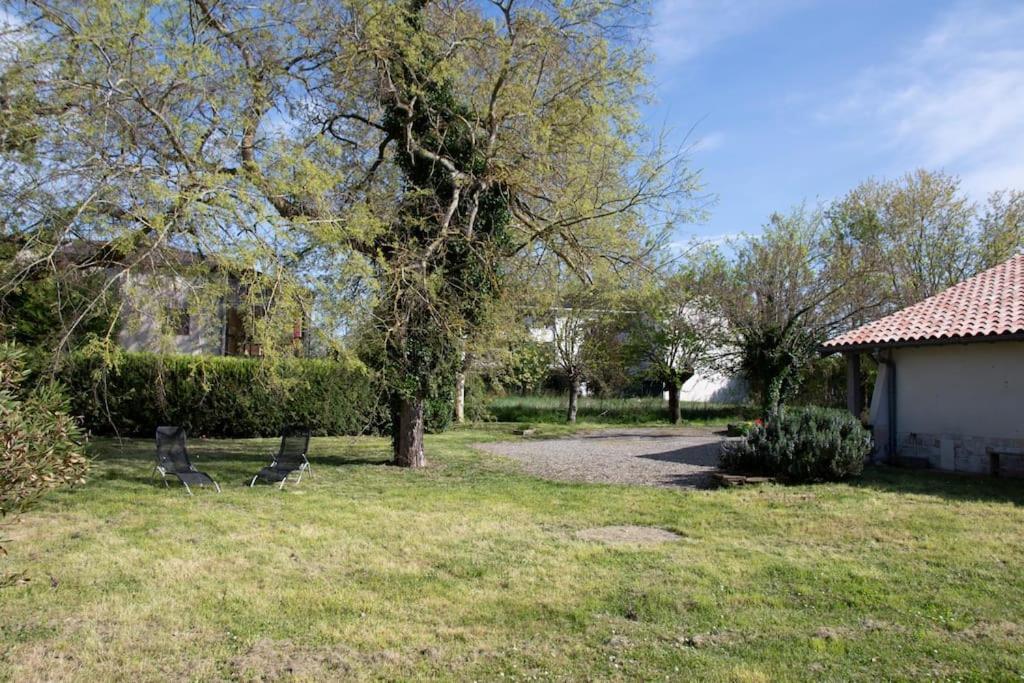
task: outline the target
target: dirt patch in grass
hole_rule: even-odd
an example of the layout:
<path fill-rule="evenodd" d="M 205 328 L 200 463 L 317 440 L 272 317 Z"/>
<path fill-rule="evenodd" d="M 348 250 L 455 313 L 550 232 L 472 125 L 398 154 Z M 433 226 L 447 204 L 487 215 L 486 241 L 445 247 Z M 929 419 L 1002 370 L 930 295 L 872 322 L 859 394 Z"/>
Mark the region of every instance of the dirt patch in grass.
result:
<path fill-rule="evenodd" d="M 613 545 L 632 544 L 650 545 L 681 540 L 682 536 L 670 531 L 655 527 L 631 525 L 609 526 L 588 528 L 577 532 L 576 537 L 582 540 L 600 542 Z"/>
<path fill-rule="evenodd" d="M 1024 627 L 1014 622 L 1006 621 L 995 622 L 981 621 L 961 632 L 964 637 L 973 640 L 987 640 L 996 639 L 1014 641 L 1024 641 Z"/>
<path fill-rule="evenodd" d="M 703 648 L 725 646 L 735 644 L 742 640 L 739 634 L 729 631 L 718 631 L 714 632 L 685 635 L 677 637 L 676 642 L 679 646 L 698 649 Z"/>
<path fill-rule="evenodd" d="M 352 654 L 344 651 L 331 651 L 320 649 L 306 649 L 286 640 L 261 639 L 255 642 L 247 652 L 232 659 L 231 666 L 236 678 L 245 681 L 275 681 L 288 679 L 307 680 L 316 680 L 325 672 L 333 672 L 337 675 L 345 675 L 351 671 Z"/>
<path fill-rule="evenodd" d="M 361 652 L 341 645 L 331 646 L 307 646 L 288 640 L 278 640 L 263 638 L 253 643 L 246 652 L 233 658 L 230 663 L 234 679 L 255 682 L 290 680 L 300 681 L 345 680 L 353 677 L 358 678 L 358 672 L 369 670 L 380 672 L 388 679 L 400 679 L 404 677 L 403 671 L 417 660 L 440 661 L 445 657 L 438 649 L 428 647 L 409 654 L 387 649 L 370 652 Z"/>

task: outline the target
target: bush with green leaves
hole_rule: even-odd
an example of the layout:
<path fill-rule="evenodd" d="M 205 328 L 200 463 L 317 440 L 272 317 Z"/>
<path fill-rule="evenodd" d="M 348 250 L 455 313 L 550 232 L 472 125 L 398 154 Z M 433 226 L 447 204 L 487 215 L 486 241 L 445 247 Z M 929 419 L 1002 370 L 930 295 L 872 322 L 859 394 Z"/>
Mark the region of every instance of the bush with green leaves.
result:
<path fill-rule="evenodd" d="M 791 406 L 771 415 L 762 423 L 755 424 L 743 440 L 728 443 L 724 446 L 721 461 L 722 467 L 733 472 L 774 476 L 789 482 L 827 481 L 840 480 L 859 475 L 872 446 L 871 433 L 861 425 L 859 420 L 843 410 L 814 407 L 796 408 Z"/>
<path fill-rule="evenodd" d="M 537 392 L 550 374 L 553 361 L 553 349 L 551 343 L 539 342 L 531 339 L 514 341 L 498 355 L 499 362 L 488 370 L 488 380 L 494 390 L 503 393 L 529 394 Z"/>
<path fill-rule="evenodd" d="M 376 375 L 357 359 L 269 359 L 148 354 L 117 351 L 109 354 L 74 353 L 59 374 L 71 396 L 73 413 L 82 417 L 84 425 L 94 433 L 150 437 L 158 424 L 183 425 L 190 435 L 214 437 L 265 437 L 278 435 L 283 427 L 295 424 L 307 425 L 317 435 L 348 435 L 387 432 L 388 404 Z M 433 402 L 427 406 L 427 429 L 441 432 L 451 420 L 451 400 Z"/>
<path fill-rule="evenodd" d="M 49 489 L 83 483 L 89 463 L 84 453 L 84 437 L 75 421 L 70 417 L 68 402 L 59 385 L 47 382 L 26 390 L 25 354 L 23 350 L 8 341 L 0 344 L 0 517 L 21 512 Z M 6 581 L 0 575 L 0 585 Z"/>

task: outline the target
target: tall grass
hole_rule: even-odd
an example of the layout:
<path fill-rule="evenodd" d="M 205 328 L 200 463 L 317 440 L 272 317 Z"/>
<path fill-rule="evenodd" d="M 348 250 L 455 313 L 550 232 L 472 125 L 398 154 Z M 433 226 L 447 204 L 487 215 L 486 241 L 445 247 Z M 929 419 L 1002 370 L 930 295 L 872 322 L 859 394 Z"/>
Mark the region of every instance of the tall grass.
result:
<path fill-rule="evenodd" d="M 667 403 L 658 397 L 622 398 L 607 398 L 581 397 L 578 406 L 577 421 L 610 424 L 668 424 Z M 537 396 L 504 396 L 491 398 L 488 408 L 498 421 L 507 422 L 558 423 L 565 422 L 568 405 L 568 396 L 541 395 Z M 693 402 L 683 402 L 681 411 L 684 422 L 711 423 L 725 423 L 729 421 L 751 419 L 753 415 L 752 409 L 741 405 Z"/>

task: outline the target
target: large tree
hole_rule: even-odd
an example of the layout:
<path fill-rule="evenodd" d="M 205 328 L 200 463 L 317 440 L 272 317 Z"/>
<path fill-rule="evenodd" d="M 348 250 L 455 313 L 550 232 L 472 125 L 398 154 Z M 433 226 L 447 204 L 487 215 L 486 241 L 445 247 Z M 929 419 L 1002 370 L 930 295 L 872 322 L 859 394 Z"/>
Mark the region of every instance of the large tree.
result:
<path fill-rule="evenodd" d="M 859 285 L 871 272 L 864 264 L 835 249 L 828 223 L 823 212 L 800 207 L 787 214 L 773 214 L 760 235 L 744 237 L 731 245 L 737 254 L 715 294 L 719 313 L 726 324 L 732 352 L 726 359 L 729 366 L 748 378 L 765 414 L 777 411 L 794 393 L 799 386 L 801 375 L 817 357 L 820 344 L 833 333 L 878 306 L 878 301 L 853 295 Z"/>
<path fill-rule="evenodd" d="M 724 277 L 725 263 L 715 250 L 700 249 L 690 253 L 685 261 L 674 265 L 666 272 L 660 272 L 629 298 L 629 311 L 625 316 L 623 328 L 627 334 L 626 346 L 633 365 L 647 377 L 661 384 L 668 393 L 668 411 L 671 422 L 677 425 L 681 420 L 680 394 L 683 386 L 698 370 L 711 368 L 728 343 L 724 330 L 725 322 L 716 310 L 714 292 Z"/>
<path fill-rule="evenodd" d="M 585 0 L 571 4 L 499 0 L 488 3 L 367 0 L 297 3 L 196 0 L 91 0 L 30 0 L 11 9 L 20 22 L 13 36 L 4 36 L 1 104 L 9 132 L 1 149 L 4 235 L 20 248 L 4 274 L 9 287 L 43 272 L 103 267 L 110 289 L 145 262 L 160 261 L 168 244 L 197 252 L 220 272 L 262 274 L 252 295 L 263 310 L 264 348 L 273 351 L 273 328 L 293 315 L 299 291 L 314 290 L 320 303 L 344 300 L 355 289 L 366 296 L 386 354 L 380 366 L 393 401 L 396 464 L 423 465 L 423 409 L 427 397 L 451 389 L 463 341 L 476 335 L 482 309 L 501 291 L 506 264 L 526 254 L 553 253 L 582 275 L 596 258 L 621 267 L 642 253 L 652 216 L 662 225 L 694 185 L 679 156 L 662 152 L 638 123 L 645 53 L 632 37 L 644 3 Z M 88 245 L 71 260 L 54 258 L 71 242 Z"/>
<path fill-rule="evenodd" d="M 857 284 L 861 295 L 880 299 L 883 311 L 895 310 L 918 302 L 1010 257 L 1024 246 L 1024 193 L 1012 191 L 993 192 L 982 210 L 961 188 L 961 181 L 956 175 L 920 169 L 894 180 L 870 180 L 863 182 L 828 209 L 832 245 L 836 257 L 856 261 L 864 274 Z M 856 298 L 856 293 L 848 293 L 848 298 Z"/>

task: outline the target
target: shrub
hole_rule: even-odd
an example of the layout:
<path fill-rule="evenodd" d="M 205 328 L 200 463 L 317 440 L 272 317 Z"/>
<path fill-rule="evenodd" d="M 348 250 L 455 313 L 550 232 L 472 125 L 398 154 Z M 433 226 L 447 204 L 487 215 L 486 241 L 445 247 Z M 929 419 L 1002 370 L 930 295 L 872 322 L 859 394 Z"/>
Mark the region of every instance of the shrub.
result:
<path fill-rule="evenodd" d="M 117 352 L 108 357 L 87 353 L 75 353 L 59 374 L 70 390 L 73 413 L 82 417 L 85 426 L 95 433 L 148 437 L 159 424 L 181 425 L 194 436 L 223 437 L 275 436 L 287 425 L 303 423 L 319 435 L 347 435 L 388 432 L 388 404 L 373 373 L 357 360 L 291 359 L 264 360 L 254 358 L 158 355 L 146 353 Z M 450 401 L 428 404 L 428 429 L 442 431 L 451 420 Z"/>
<path fill-rule="evenodd" d="M 19 512 L 48 490 L 57 487 L 83 483 L 88 463 L 83 450 L 84 438 L 75 421 L 69 416 L 67 400 L 57 384 L 43 384 L 29 391 L 25 391 L 24 353 L 11 342 L 0 343 L 0 516 Z M 7 581 L 0 576 L 0 586 Z"/>
<path fill-rule="evenodd" d="M 771 416 L 762 424 L 755 424 L 749 431 L 745 439 L 727 444 L 723 450 L 722 465 L 725 469 L 744 473 L 776 476 L 791 482 L 838 480 L 858 475 L 862 472 L 864 461 L 871 449 L 871 435 L 856 418 L 841 409 L 813 408 L 784 408 L 778 414 Z"/>
<path fill-rule="evenodd" d="M 499 357 L 499 362 L 488 370 L 488 380 L 493 390 L 500 392 L 532 393 L 538 390 L 549 375 L 553 359 L 552 344 L 530 340 L 521 340 L 510 344 Z"/>
<path fill-rule="evenodd" d="M 479 374 L 469 374 L 466 379 L 464 413 L 466 421 L 473 422 L 494 421 L 495 417 L 488 411 L 488 396 L 485 381 Z"/>

